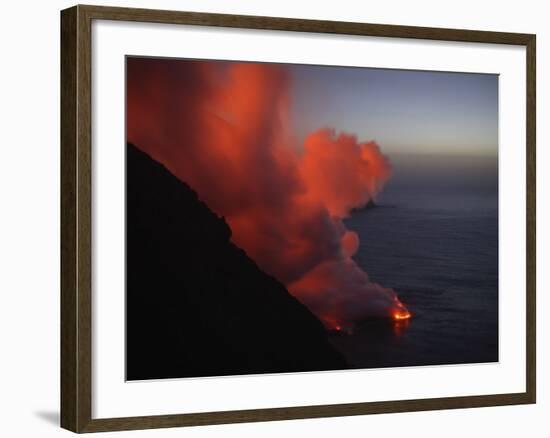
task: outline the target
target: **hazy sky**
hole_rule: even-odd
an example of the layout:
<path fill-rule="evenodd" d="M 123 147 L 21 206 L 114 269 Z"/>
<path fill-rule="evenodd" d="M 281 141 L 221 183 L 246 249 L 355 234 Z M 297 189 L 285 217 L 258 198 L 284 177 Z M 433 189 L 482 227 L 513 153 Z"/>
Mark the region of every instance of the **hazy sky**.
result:
<path fill-rule="evenodd" d="M 481 74 L 430 72 L 399 70 L 293 65 L 288 67 L 293 77 L 293 118 L 297 134 L 302 138 L 307 132 L 326 125 L 357 134 L 361 140 L 376 140 L 386 154 L 419 154 L 496 156 L 498 149 L 498 76 Z"/>

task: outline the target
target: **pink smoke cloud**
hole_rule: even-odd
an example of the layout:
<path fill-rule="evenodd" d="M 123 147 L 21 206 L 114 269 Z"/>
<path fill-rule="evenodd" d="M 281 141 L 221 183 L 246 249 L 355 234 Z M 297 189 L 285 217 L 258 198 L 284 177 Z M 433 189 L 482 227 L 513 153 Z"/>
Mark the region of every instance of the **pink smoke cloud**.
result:
<path fill-rule="evenodd" d="M 373 283 L 352 258 L 360 244 L 357 234 L 346 229 L 342 220 L 354 208 L 363 206 L 381 190 L 391 174 L 391 166 L 374 142 L 359 142 L 355 136 L 324 128 L 308 135 L 303 146 L 294 143 L 289 121 L 291 78 L 284 66 L 252 63 L 231 63 L 131 58 L 127 60 L 127 139 L 162 163 L 181 180 L 189 184 L 216 213 L 225 217 L 233 232 L 232 240 L 250 255 L 262 269 L 284 283 L 289 291 L 313 311 L 328 328 L 350 327 L 359 319 L 370 316 L 391 316 L 401 308 L 395 292 Z"/>

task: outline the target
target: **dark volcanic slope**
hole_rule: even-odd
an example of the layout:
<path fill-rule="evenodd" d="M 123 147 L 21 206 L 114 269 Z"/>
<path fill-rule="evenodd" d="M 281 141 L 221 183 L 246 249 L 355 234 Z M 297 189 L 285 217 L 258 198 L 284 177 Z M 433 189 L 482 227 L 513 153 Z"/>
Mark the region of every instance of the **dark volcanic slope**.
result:
<path fill-rule="evenodd" d="M 230 227 L 198 199 L 196 193 L 170 173 L 167 169 L 133 146 L 128 144 L 127 156 L 127 376 L 129 380 L 160 378 L 322 370 L 347 368 L 344 359 L 329 345 L 323 326 L 315 316 L 292 296 L 280 282 L 261 271 L 245 252 L 230 242 Z"/>

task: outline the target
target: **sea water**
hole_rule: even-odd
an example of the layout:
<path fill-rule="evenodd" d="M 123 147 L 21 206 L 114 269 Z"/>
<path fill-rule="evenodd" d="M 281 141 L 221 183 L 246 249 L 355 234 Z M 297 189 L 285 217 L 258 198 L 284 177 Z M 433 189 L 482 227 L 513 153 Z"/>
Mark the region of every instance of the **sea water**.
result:
<path fill-rule="evenodd" d="M 354 260 L 369 274 L 370 280 L 394 289 L 413 315 L 409 322 L 376 322 L 359 325 L 350 336 L 334 336 L 331 340 L 353 366 L 358 368 L 493 362 L 498 361 L 498 174 L 496 157 L 400 157 L 394 160 L 394 175 L 377 199 L 377 207 L 353 213 L 345 222 L 348 228 L 357 232 L 361 243 Z"/>

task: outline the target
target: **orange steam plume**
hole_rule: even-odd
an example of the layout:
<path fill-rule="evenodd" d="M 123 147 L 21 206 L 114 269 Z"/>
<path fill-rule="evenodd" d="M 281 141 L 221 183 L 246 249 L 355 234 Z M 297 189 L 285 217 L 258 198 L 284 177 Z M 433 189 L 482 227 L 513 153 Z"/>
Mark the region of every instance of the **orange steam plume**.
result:
<path fill-rule="evenodd" d="M 233 232 L 233 240 L 251 256 L 262 269 L 285 283 L 290 291 L 316 314 L 328 328 L 351 327 L 356 320 L 366 316 L 404 316 L 406 311 L 393 291 L 370 282 L 368 276 L 351 258 L 359 246 L 358 235 L 347 230 L 342 220 L 355 207 L 362 206 L 375 197 L 391 175 L 390 165 L 375 143 L 359 143 L 355 136 L 324 129 L 310 134 L 301 148 L 294 144 L 289 121 L 291 78 L 283 65 L 129 58 L 127 62 L 127 139 L 161 162 L 176 176 L 190 185 L 215 212 L 225 217 Z"/>

